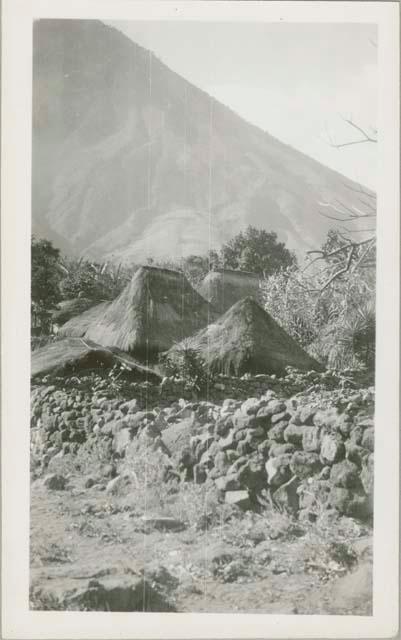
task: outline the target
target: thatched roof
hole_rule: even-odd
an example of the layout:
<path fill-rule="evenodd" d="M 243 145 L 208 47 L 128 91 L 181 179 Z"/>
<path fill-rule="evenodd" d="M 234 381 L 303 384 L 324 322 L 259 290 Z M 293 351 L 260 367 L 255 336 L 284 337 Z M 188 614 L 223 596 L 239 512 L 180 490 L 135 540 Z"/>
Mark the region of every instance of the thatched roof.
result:
<path fill-rule="evenodd" d="M 192 287 L 182 272 L 148 266 L 144 266 L 137 271 L 130 282 L 116 300 L 108 304 L 88 325 L 86 312 L 75 319 L 75 330 L 82 323 L 81 329 L 85 327 L 85 337 L 105 346 L 115 346 L 124 351 L 133 353 L 146 360 L 153 357 L 158 353 L 169 349 L 173 344 L 194 333 L 216 317 L 209 304 Z"/>
<path fill-rule="evenodd" d="M 213 305 L 219 313 L 223 313 L 229 309 L 236 302 L 249 296 L 259 301 L 259 277 L 253 273 L 240 271 L 219 269 L 214 271 L 209 272 L 201 284 L 198 290 L 201 295 Z"/>
<path fill-rule="evenodd" d="M 83 297 L 81 298 L 75 298 L 63 301 L 58 304 L 58 308 L 52 313 L 52 320 L 54 324 L 62 325 L 72 318 L 84 312 L 97 304 L 96 301 L 88 298 Z"/>
<path fill-rule="evenodd" d="M 102 302 L 73 317 L 60 327 L 58 331 L 58 335 L 64 337 L 82 337 L 85 335 L 89 325 L 98 320 L 111 303 L 109 302 Z"/>
<path fill-rule="evenodd" d="M 323 367 L 305 352 L 286 332 L 256 301 L 249 297 L 235 303 L 222 317 L 179 345 L 171 349 L 168 353 L 172 356 L 179 353 L 180 346 L 196 349 L 209 365 L 211 371 L 228 375 L 241 375 L 245 373 L 257 373 L 284 374 L 286 366 L 292 366 L 302 370 L 319 370 Z"/>
<path fill-rule="evenodd" d="M 97 370 L 110 368 L 117 364 L 123 364 L 139 378 L 157 382 L 161 379 L 159 374 L 135 361 L 132 357 L 116 349 L 107 349 L 87 340 L 79 338 L 66 338 L 43 347 L 33 352 L 31 358 L 31 378 L 41 377 L 49 374 L 68 375 L 84 370 L 93 369 Z"/>

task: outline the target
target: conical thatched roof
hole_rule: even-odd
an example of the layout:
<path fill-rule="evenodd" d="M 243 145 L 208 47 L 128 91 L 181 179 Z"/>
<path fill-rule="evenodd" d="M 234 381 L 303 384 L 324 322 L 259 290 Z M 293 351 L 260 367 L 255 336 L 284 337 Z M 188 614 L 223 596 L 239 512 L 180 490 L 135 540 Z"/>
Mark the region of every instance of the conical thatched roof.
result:
<path fill-rule="evenodd" d="M 245 373 L 259 373 L 280 374 L 285 373 L 286 366 L 292 366 L 302 370 L 316 369 L 321 370 L 322 366 L 305 352 L 286 332 L 256 301 L 249 297 L 235 303 L 222 317 L 179 345 L 170 349 L 169 354 L 173 356 L 181 346 L 194 349 L 204 358 L 212 371 L 229 375 L 241 375 Z"/>
<path fill-rule="evenodd" d="M 221 314 L 228 310 L 236 302 L 249 296 L 259 301 L 259 277 L 254 273 L 224 269 L 219 269 L 214 271 L 209 272 L 201 284 L 198 290 L 201 295 L 212 304 L 215 309 Z"/>
<path fill-rule="evenodd" d="M 110 306 L 111 302 L 102 302 L 73 317 L 60 327 L 57 335 L 64 337 L 83 337 L 91 324 L 99 319 L 106 309 Z"/>
<path fill-rule="evenodd" d="M 114 346 L 126 352 L 131 352 L 144 359 L 153 358 L 157 353 L 167 350 L 175 343 L 196 332 L 216 317 L 210 306 L 192 287 L 182 272 L 147 266 L 143 266 L 135 273 L 131 281 L 114 302 L 107 304 L 87 326 L 86 322 L 88 312 L 74 319 L 75 331 L 82 322 L 82 329 L 86 324 L 85 337 L 107 347 Z"/>
<path fill-rule="evenodd" d="M 97 370 L 110 368 L 117 364 L 123 365 L 138 378 L 153 381 L 160 381 L 159 374 L 137 362 L 133 358 L 117 349 L 107 349 L 88 340 L 77 338 L 66 338 L 43 347 L 33 352 L 31 359 L 31 378 L 41 377 L 49 374 L 64 375 L 70 375 L 84 370 L 93 369 Z"/>
<path fill-rule="evenodd" d="M 64 300 L 58 304 L 58 306 L 52 314 L 52 322 L 62 326 L 72 318 L 84 312 L 97 304 L 96 301 L 85 297 L 79 297 L 67 300 Z"/>

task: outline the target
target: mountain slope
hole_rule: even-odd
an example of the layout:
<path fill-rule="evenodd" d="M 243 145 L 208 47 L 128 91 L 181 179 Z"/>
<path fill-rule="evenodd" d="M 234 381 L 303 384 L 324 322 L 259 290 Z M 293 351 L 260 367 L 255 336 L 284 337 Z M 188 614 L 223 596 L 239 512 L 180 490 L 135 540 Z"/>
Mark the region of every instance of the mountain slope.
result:
<path fill-rule="evenodd" d="M 350 206 L 360 204 L 352 182 L 246 122 L 232 111 L 169 69 L 150 52 L 134 43 L 120 32 L 97 21 L 59 20 L 39 20 L 34 25 L 33 91 L 33 147 L 32 200 L 33 232 L 51 239 L 65 251 L 98 259 L 110 259 L 126 262 L 139 261 L 149 256 L 177 256 L 204 252 L 210 246 L 218 246 L 248 224 L 276 231 L 289 247 L 299 252 L 321 244 L 331 223 L 319 214 L 319 202 L 339 200 Z"/>

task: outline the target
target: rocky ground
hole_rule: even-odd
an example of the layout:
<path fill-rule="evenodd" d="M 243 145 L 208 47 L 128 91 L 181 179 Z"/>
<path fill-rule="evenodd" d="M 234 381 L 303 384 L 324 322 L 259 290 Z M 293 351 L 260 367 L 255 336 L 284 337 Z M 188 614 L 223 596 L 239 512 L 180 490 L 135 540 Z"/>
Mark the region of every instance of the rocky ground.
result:
<path fill-rule="evenodd" d="M 176 398 L 169 380 L 156 389 L 106 375 L 91 373 L 72 378 L 41 379 L 32 387 L 31 430 L 31 607 L 37 609 L 182 611 L 348 614 L 371 615 L 374 412 L 374 389 L 353 372 L 299 373 L 292 371 L 282 379 L 266 376 L 257 381 L 258 396 L 247 397 L 246 388 L 255 389 L 255 380 L 236 382 L 221 379 L 208 394 L 209 400 Z M 221 398 L 221 394 L 235 388 L 234 397 Z"/>

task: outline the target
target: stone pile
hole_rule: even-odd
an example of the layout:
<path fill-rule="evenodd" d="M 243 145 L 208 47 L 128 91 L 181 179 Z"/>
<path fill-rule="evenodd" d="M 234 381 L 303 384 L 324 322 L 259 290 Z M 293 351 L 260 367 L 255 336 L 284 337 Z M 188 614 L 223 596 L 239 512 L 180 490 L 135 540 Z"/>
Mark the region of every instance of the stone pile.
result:
<path fill-rule="evenodd" d="M 247 509 L 257 509 L 262 504 L 271 503 L 302 518 L 314 519 L 322 509 L 331 509 L 341 514 L 364 519 L 372 515 L 373 491 L 374 429 L 373 425 L 374 395 L 372 388 L 354 389 L 341 388 L 325 390 L 320 383 L 326 374 L 314 374 L 321 377 L 316 381 L 306 379 L 308 375 L 304 373 L 306 392 L 288 397 L 281 392 L 286 379 L 281 379 L 275 390 L 271 388 L 244 401 L 226 396 L 222 402 L 177 400 L 165 407 L 155 404 L 146 406 L 138 399 L 110 399 L 101 390 L 59 390 L 55 386 L 39 387 L 32 391 L 32 458 L 44 471 L 53 457 L 77 452 L 83 442 L 97 444 L 100 440 L 109 447 L 110 459 L 121 459 L 132 441 L 142 441 L 162 450 L 170 457 L 172 469 L 181 479 L 198 483 L 214 482 L 223 501 Z"/>

